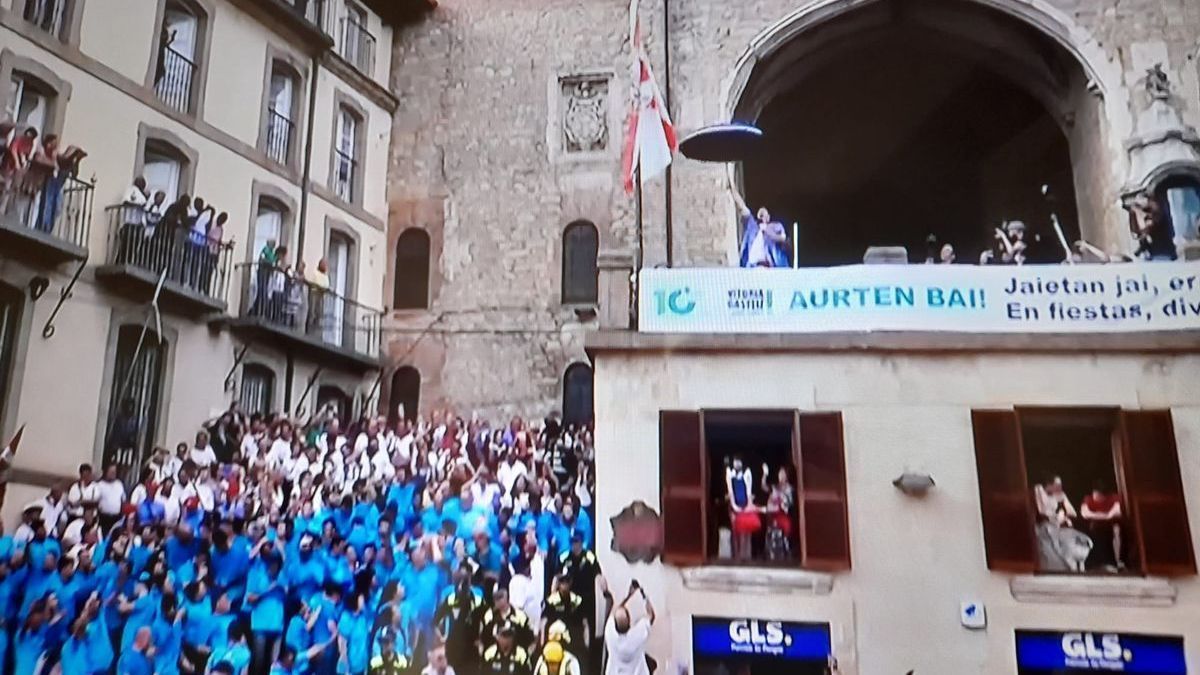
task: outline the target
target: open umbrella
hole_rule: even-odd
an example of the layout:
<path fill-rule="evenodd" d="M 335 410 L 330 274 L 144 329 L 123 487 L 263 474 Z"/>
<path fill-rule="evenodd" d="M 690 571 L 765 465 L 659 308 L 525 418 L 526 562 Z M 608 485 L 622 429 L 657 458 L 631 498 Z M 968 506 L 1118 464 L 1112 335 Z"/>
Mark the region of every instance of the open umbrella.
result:
<path fill-rule="evenodd" d="M 763 144 L 763 132 L 753 125 L 733 122 L 714 125 L 702 128 L 688 135 L 680 144 L 679 149 L 686 156 L 697 161 L 728 163 L 747 159 L 759 151 Z"/>

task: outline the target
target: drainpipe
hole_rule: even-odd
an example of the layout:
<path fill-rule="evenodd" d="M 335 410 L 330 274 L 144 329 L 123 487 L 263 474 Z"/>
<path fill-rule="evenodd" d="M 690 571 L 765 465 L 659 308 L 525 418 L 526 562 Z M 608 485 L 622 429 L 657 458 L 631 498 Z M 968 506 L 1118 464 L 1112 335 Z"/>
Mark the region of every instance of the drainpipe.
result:
<path fill-rule="evenodd" d="M 310 77 L 310 83 L 308 99 L 308 113 L 306 124 L 304 154 L 301 182 L 300 211 L 297 230 L 296 259 L 298 263 L 303 261 L 303 257 L 308 205 L 310 188 L 311 168 L 313 149 L 313 141 L 318 84 L 318 69 L 319 57 L 315 55 L 311 58 Z"/>

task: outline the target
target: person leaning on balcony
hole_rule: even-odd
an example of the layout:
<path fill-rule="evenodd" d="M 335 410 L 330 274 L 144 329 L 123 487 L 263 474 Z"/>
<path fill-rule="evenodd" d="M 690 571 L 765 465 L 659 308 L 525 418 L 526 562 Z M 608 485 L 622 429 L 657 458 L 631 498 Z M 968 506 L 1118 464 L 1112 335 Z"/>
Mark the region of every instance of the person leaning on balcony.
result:
<path fill-rule="evenodd" d="M 268 316 L 273 320 L 277 321 L 282 320 L 287 296 L 290 267 L 287 257 L 289 252 L 286 246 L 281 246 L 274 250 L 274 263 L 271 268 L 267 286 L 268 292 Z"/>
<path fill-rule="evenodd" d="M 313 270 L 307 274 L 305 280 L 309 287 L 309 302 L 307 316 L 307 330 L 312 331 L 319 328 L 326 295 L 330 285 L 330 280 L 328 274 L 328 267 L 326 259 L 321 258 Z"/>
<path fill-rule="evenodd" d="M 47 233 L 52 232 L 60 210 L 64 184 L 71 172 L 71 157 L 60 152 L 61 139 L 56 134 L 47 134 L 41 149 L 35 156 L 31 164 L 30 178 L 33 182 L 33 188 L 41 190 L 41 198 L 37 223 L 37 229 Z"/>
<path fill-rule="evenodd" d="M 790 263 L 786 246 L 787 239 L 786 230 L 783 224 L 772 219 L 769 211 L 764 206 L 753 213 L 741 195 L 734 189 L 734 200 L 744 224 L 740 248 L 740 267 L 789 267 Z"/>
<path fill-rule="evenodd" d="M 38 131 L 30 127 L 7 143 L 4 154 L 0 158 L 0 214 L 8 210 L 12 197 L 37 147 Z"/>
<path fill-rule="evenodd" d="M 137 176 L 122 197 L 122 205 L 127 208 L 122 209 L 123 226 L 144 226 L 146 221 L 146 209 L 149 199 L 144 176 Z"/>

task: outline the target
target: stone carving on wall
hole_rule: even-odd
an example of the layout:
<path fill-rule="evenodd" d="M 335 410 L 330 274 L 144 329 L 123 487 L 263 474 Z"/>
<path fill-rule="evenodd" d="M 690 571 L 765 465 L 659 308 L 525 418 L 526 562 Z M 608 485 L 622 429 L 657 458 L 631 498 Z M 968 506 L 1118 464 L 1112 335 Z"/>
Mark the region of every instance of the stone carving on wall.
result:
<path fill-rule="evenodd" d="M 1152 100 L 1168 100 L 1171 95 L 1171 87 L 1168 75 L 1164 71 L 1161 64 L 1158 64 L 1147 70 L 1145 82 L 1146 90 Z"/>
<path fill-rule="evenodd" d="M 609 133 L 607 112 L 609 80 L 607 76 L 575 76 L 560 79 L 563 103 L 562 108 L 563 112 L 561 123 L 563 135 L 563 147 L 567 153 L 589 153 L 607 150 Z"/>

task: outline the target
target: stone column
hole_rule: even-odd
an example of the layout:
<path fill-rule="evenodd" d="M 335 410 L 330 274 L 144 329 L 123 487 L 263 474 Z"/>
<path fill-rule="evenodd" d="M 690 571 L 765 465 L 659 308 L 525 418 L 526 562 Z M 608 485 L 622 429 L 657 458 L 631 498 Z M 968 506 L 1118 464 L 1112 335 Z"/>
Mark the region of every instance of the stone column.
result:
<path fill-rule="evenodd" d="M 633 324 L 631 275 L 634 267 L 634 254 L 629 251 L 601 251 L 597 257 L 598 281 L 598 323 L 601 330 L 629 330 Z"/>

